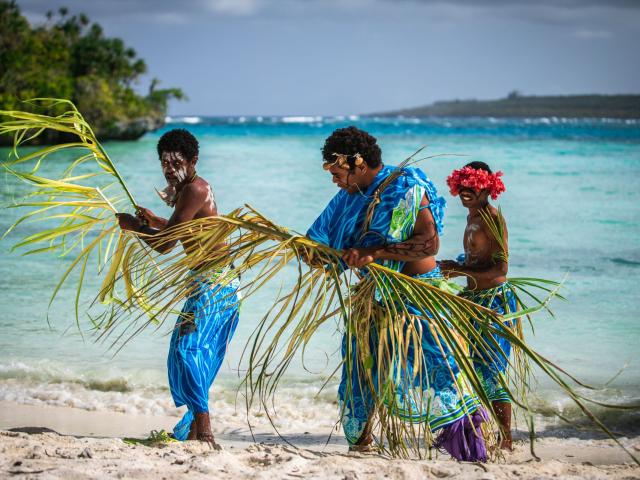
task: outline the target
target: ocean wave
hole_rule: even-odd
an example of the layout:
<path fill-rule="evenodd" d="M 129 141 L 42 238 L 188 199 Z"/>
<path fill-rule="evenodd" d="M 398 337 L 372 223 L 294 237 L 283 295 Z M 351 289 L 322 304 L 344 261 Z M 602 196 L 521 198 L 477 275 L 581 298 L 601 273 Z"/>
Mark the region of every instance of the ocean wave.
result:
<path fill-rule="evenodd" d="M 174 117 L 170 116 L 165 117 L 165 122 L 169 124 L 176 123 L 194 124 L 198 124 L 202 122 L 202 118 L 198 116 L 178 116 Z"/>
<path fill-rule="evenodd" d="M 581 118 L 548 117 L 534 118 L 432 117 L 344 115 L 327 116 L 311 115 L 259 116 L 240 115 L 236 116 L 167 116 L 167 126 L 149 135 L 155 136 L 160 135 L 167 130 L 181 124 L 187 128 L 196 126 L 200 130 L 199 134 L 227 134 L 231 132 L 241 135 L 317 135 L 320 128 L 328 134 L 335 128 L 353 124 L 375 134 L 476 136 L 533 138 L 576 139 L 586 138 L 590 139 L 605 138 L 634 142 L 640 140 L 639 122 L 633 119 Z"/>
<path fill-rule="evenodd" d="M 640 399 L 637 392 L 623 391 L 611 388 L 605 388 L 598 390 L 592 390 L 588 391 L 583 389 L 579 392 L 592 400 L 584 402 L 594 416 L 609 429 L 618 434 L 636 436 L 640 434 Z M 581 408 L 569 397 L 556 390 L 544 390 L 531 395 L 530 404 L 536 413 L 534 417 L 537 430 L 554 430 L 569 427 L 593 431 L 599 429 L 584 413 Z M 523 414 L 516 409 L 517 417 L 524 421 Z"/>
<path fill-rule="evenodd" d="M 166 389 L 164 375 L 154 369 L 138 369 L 134 371 L 126 372 L 114 366 L 92 369 L 88 367 L 85 371 L 81 372 L 50 360 L 42 359 L 29 364 L 17 361 L 0 364 L 0 381 L 4 382 L 14 380 L 19 380 L 25 384 L 67 384 L 78 385 L 88 390 L 93 390 L 105 392 L 131 392 L 142 386 L 146 388 Z"/>
<path fill-rule="evenodd" d="M 257 123 L 284 124 L 313 124 L 318 123 L 329 124 L 351 122 L 365 123 L 371 125 L 412 125 L 422 124 L 426 126 L 438 126 L 477 127 L 486 126 L 491 128 L 514 126 L 542 126 L 555 125 L 560 128 L 563 124 L 568 126 L 603 127 L 610 125 L 619 125 L 620 127 L 640 125 L 640 119 L 592 118 L 546 117 L 525 117 L 521 118 L 501 117 L 421 117 L 400 115 L 396 116 L 376 116 L 342 115 L 329 116 L 313 115 L 288 115 L 282 116 L 238 115 L 236 116 L 165 116 L 165 122 L 169 124 L 177 123 L 215 125 Z"/>
<path fill-rule="evenodd" d="M 639 267 L 640 265 L 640 261 L 638 261 L 630 259 L 616 257 L 614 258 L 609 258 L 609 260 L 613 263 L 620 265 L 635 267 Z"/>
<path fill-rule="evenodd" d="M 15 379 L 3 379 L 0 383 L 0 400 L 29 405 L 76 408 L 91 411 L 108 411 L 128 414 L 179 417 L 184 413 L 184 408 L 175 407 L 168 387 L 146 386 L 131 387 L 130 383 L 112 379 L 96 384 L 92 382 L 42 381 L 28 381 Z M 336 399 L 337 384 L 333 383 L 324 390 L 319 390 L 324 381 L 319 380 L 312 384 L 306 381 L 283 385 L 274 397 L 269 418 L 258 404 L 249 413 L 252 425 L 265 426 L 272 421 L 277 428 L 285 428 L 289 431 L 306 431 L 312 429 L 323 429 L 330 432 L 336 421 L 338 410 Z M 213 422 L 223 425 L 246 426 L 246 395 L 238 379 L 218 378 L 210 393 L 209 407 Z"/>
<path fill-rule="evenodd" d="M 92 411 L 111 411 L 132 414 L 161 415 L 178 416 L 178 411 L 174 406 L 168 391 L 162 392 L 152 389 L 144 389 L 128 390 L 124 392 L 118 391 L 105 391 L 91 389 L 80 383 L 61 382 L 57 383 L 31 383 L 14 380 L 5 380 L 0 385 L 0 400 L 9 401 L 31 405 L 67 407 L 77 408 Z"/>
<path fill-rule="evenodd" d="M 39 368 L 18 363 L 0 365 L 0 400 L 32 405 L 68 407 L 94 411 L 108 411 L 144 415 L 180 416 L 183 412 L 174 405 L 164 376 L 147 381 L 116 370 L 110 373 L 75 374 L 71 371 L 54 367 Z M 331 429 L 337 419 L 337 379 L 332 379 L 323 390 L 325 379 L 319 376 L 285 377 L 273 399 L 273 407 L 277 413 L 275 423 L 292 431 L 297 429 L 324 428 Z M 595 428 L 575 403 L 560 391 L 540 387 L 528 400 L 536 413 L 534 417 L 537 430 L 566 428 L 565 419 L 581 428 Z M 589 408 L 612 430 L 630 434 L 640 434 L 640 411 L 626 408 L 640 403 L 638 392 L 609 388 L 584 393 L 598 402 L 618 405 L 621 409 L 612 409 L 590 404 Z M 226 375 L 217 379 L 211 391 L 210 407 L 213 417 L 224 423 L 231 417 L 243 422 L 246 417 L 245 392 L 239 378 Z M 249 417 L 259 422 L 269 422 L 261 409 L 253 409 Z M 516 417 L 521 428 L 527 425 L 521 411 Z"/>
<path fill-rule="evenodd" d="M 323 116 L 286 116 L 279 119 L 283 123 L 318 123 L 323 121 Z"/>

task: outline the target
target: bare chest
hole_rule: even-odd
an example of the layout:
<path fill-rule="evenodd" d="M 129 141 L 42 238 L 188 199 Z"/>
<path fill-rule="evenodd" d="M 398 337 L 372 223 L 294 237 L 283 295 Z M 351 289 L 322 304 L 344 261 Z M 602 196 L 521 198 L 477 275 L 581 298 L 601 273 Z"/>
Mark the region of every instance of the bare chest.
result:
<path fill-rule="evenodd" d="M 475 221 L 470 221 L 465 229 L 463 242 L 465 253 L 466 263 L 476 265 L 485 261 L 489 256 L 490 258 L 491 247 L 489 239 L 481 225 Z"/>

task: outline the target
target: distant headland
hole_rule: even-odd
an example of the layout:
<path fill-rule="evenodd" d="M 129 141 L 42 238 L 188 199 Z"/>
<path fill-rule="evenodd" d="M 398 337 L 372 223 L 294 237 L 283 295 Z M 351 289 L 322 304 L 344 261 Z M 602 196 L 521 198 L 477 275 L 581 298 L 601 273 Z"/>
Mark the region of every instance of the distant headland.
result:
<path fill-rule="evenodd" d="M 512 92 L 506 98 L 494 100 L 461 100 L 441 101 L 425 106 L 370 114 L 366 116 L 448 117 L 521 117 L 525 118 L 540 117 L 593 118 L 640 119 L 640 95 L 577 95 L 555 96 L 525 96 L 517 92 Z"/>

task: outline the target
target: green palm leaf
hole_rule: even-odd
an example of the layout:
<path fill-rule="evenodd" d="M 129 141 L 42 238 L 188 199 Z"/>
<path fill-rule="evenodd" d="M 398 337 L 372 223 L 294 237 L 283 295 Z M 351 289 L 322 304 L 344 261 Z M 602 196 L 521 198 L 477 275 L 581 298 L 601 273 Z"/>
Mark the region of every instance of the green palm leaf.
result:
<path fill-rule="evenodd" d="M 53 290 L 51 303 L 74 271 L 78 272 L 74 310 L 79 325 L 79 304 L 84 278 L 89 261 L 96 261 L 98 271 L 102 270 L 110 262 L 111 244 L 120 231 L 114 216 L 124 197 L 135 207 L 135 202 L 118 170 L 96 138 L 91 128 L 71 102 L 57 99 L 35 99 L 30 102 L 43 107 L 62 105 L 69 107 L 61 115 L 51 116 L 19 111 L 0 110 L 0 134 L 13 135 L 14 143 L 8 157 L 1 162 L 5 171 L 28 185 L 30 190 L 26 197 L 9 206 L 31 208 L 29 212 L 20 217 L 4 234 L 4 237 L 26 223 L 36 223 L 39 230 L 17 242 L 13 248 L 23 250 L 25 255 L 52 251 L 62 257 L 70 257 L 71 261 Z M 22 155 L 22 151 L 28 142 L 37 140 L 47 129 L 66 133 L 73 141 L 57 145 L 43 147 Z M 61 158 L 57 153 L 72 152 L 76 154 L 65 166 L 59 177 L 50 179 L 41 174 L 43 165 L 53 158 L 59 166 Z M 83 173 L 77 173 L 79 166 L 84 166 Z"/>
<path fill-rule="evenodd" d="M 195 220 L 170 228 L 152 239 L 159 244 L 190 236 L 193 240 L 186 253 L 181 251 L 160 257 L 129 233 L 119 232 L 112 214 L 125 198 L 135 209 L 135 203 L 121 175 L 73 104 L 63 100 L 38 100 L 43 104 L 67 104 L 70 110 L 57 117 L 14 111 L 0 111 L 0 116 L 11 119 L 0 123 L 0 133 L 14 135 L 14 150 L 4 166 L 12 174 L 31 185 L 33 191 L 21 205 L 38 208 L 18 220 L 14 226 L 33 221 L 43 221 L 41 230 L 18 243 L 32 252 L 55 251 L 62 255 L 76 255 L 54 291 L 54 296 L 74 268 L 80 268 L 75 304 L 76 314 L 87 263 L 93 252 L 98 252 L 98 270 L 106 273 L 95 301 L 106 303 L 101 314 L 91 319 L 99 339 L 120 347 L 150 326 L 158 328 L 179 311 L 179 303 L 194 292 L 194 276 L 214 276 L 220 285 L 232 281 L 237 275 L 255 273 L 255 277 L 240 288 L 249 299 L 261 286 L 273 282 L 292 261 L 298 268 L 293 287 L 283 289 L 259 321 L 245 351 L 249 365 L 245 380 L 248 406 L 257 401 L 269 413 L 277 387 L 296 355 L 302 355 L 318 329 L 328 321 L 339 319 L 346 333 L 348 345 L 355 341 L 357 354 L 346 356 L 346 368 L 363 371 L 361 382 L 370 392 L 378 412 L 375 430 L 379 445 L 396 457 L 415 453 L 428 456 L 433 434 L 421 411 L 429 409 L 431 398 L 421 380 L 425 364 L 420 346 L 421 332 L 417 317 L 429 317 L 427 326 L 437 340 L 441 354 L 450 353 L 462 374 L 452 378 L 459 391 L 470 390 L 489 413 L 493 411 L 470 359 L 471 350 L 485 353 L 498 346 L 489 333 L 507 339 L 567 393 L 589 418 L 614 438 L 585 405 L 588 400 L 572 387 L 575 379 L 532 349 L 517 332 L 496 327 L 502 320 L 497 314 L 436 285 L 411 278 L 374 263 L 361 272 L 343 271 L 339 252 L 279 226 L 250 207 L 236 210 L 225 216 Z M 74 135 L 78 140 L 58 147 L 47 147 L 21 157 L 19 146 L 43 133 L 48 128 Z M 83 153 L 70 163 L 60 179 L 47 179 L 37 174 L 48 156 L 67 149 L 82 149 Z M 522 371 L 514 367 L 502 381 L 518 405 L 531 410 L 525 399 L 528 380 Z M 75 175 L 76 167 L 93 163 L 91 174 Z M 416 406 L 408 415 L 399 415 L 402 405 Z M 525 278 L 520 283 L 528 292 L 535 282 Z M 366 341 L 374 332 L 376 340 L 372 346 Z M 372 375 L 375 355 L 377 375 Z M 410 379 L 410 388 L 404 388 L 405 379 Z M 416 352 L 410 362 L 408 350 Z M 304 265 L 312 259 L 315 268 Z M 496 429 L 495 420 L 489 426 Z"/>

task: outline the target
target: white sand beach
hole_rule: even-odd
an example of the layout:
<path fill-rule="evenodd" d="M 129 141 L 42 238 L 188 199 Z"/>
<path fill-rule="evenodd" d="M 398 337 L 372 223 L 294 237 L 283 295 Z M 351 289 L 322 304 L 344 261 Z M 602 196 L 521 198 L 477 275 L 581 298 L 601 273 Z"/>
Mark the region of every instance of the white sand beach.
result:
<path fill-rule="evenodd" d="M 579 478 L 597 479 L 601 478 L 630 479 L 640 478 L 640 469 L 612 440 L 600 439 L 586 432 L 576 433 L 580 438 L 568 436 L 567 432 L 543 432 L 536 444 L 537 460 L 531 456 L 528 443 L 520 432 L 514 452 L 494 462 L 485 464 L 459 463 L 439 454 L 432 460 L 396 460 L 380 455 L 348 454 L 343 437 L 336 432 L 327 443 L 327 431 L 297 432 L 287 437 L 292 446 L 276 436 L 266 423 L 254 427 L 255 443 L 245 423 L 244 428 L 214 426 L 215 437 L 223 449 L 218 452 L 199 442 L 171 443 L 161 447 L 149 447 L 124 443 L 123 437 L 146 437 L 151 429 L 171 429 L 176 417 L 134 415 L 112 412 L 98 412 L 66 407 L 33 406 L 9 402 L 0 402 L 0 478 L 76 479 L 91 478 L 129 478 L 152 479 L 185 477 L 192 478 L 303 478 L 307 479 L 418 478 L 508 479 Z M 640 456 L 640 437 L 621 439 L 624 445 Z"/>

